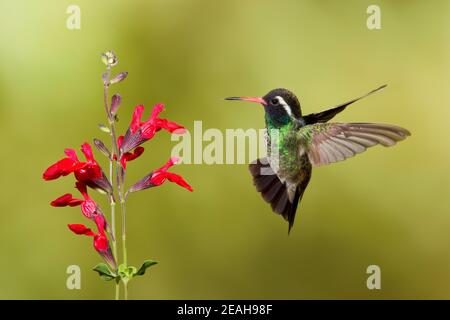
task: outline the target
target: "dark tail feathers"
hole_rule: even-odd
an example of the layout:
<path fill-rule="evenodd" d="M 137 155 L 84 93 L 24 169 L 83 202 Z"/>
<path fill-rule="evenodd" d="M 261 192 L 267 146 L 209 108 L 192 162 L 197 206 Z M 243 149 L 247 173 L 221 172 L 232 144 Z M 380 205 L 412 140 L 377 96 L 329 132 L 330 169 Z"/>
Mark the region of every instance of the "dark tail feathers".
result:
<path fill-rule="evenodd" d="M 253 177 L 253 181 L 257 191 L 260 192 L 265 201 L 271 204 L 271 207 L 274 212 L 282 216 L 289 224 L 289 233 L 293 225 L 298 204 L 300 201 L 308 183 L 310 175 L 308 174 L 306 179 L 298 185 L 295 191 L 295 195 L 292 202 L 289 200 L 287 188 L 286 184 L 281 182 L 277 175 L 272 170 L 266 158 L 261 158 L 250 164 L 249 169 Z"/>

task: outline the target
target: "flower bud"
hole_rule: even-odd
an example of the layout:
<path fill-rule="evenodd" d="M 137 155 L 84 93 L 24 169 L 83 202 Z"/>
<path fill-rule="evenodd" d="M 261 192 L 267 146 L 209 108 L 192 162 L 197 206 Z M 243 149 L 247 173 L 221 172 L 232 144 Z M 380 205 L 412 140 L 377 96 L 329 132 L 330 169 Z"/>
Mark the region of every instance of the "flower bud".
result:
<path fill-rule="evenodd" d="M 127 77 L 128 73 L 129 72 L 121 72 L 108 82 L 110 83 L 108 84 L 113 84 L 118 83 L 122 81 Z"/>
<path fill-rule="evenodd" d="M 111 154 L 107 147 L 105 145 L 101 140 L 94 138 L 93 142 L 94 142 L 95 147 L 103 154 L 110 159 L 111 159 Z"/>
<path fill-rule="evenodd" d="M 109 67 L 112 67 L 118 64 L 118 59 L 112 50 L 102 54 L 101 58 L 103 63 Z"/>
<path fill-rule="evenodd" d="M 114 94 L 112 97 L 111 102 L 110 113 L 115 116 L 119 108 L 121 101 L 121 96 L 119 94 Z"/>

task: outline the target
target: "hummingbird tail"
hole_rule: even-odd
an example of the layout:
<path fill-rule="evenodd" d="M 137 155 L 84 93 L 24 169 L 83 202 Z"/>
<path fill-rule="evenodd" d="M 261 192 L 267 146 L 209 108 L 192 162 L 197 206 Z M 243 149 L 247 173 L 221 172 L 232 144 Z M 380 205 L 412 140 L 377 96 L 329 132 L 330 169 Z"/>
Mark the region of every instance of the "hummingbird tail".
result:
<path fill-rule="evenodd" d="M 287 184 L 280 181 L 276 173 L 271 168 L 267 158 L 261 158 L 250 164 L 249 169 L 253 177 L 253 181 L 257 191 L 260 192 L 264 200 L 270 204 L 273 211 L 274 212 L 282 216 L 289 224 L 289 233 L 293 225 L 297 208 L 309 181 L 311 171 L 308 172 L 295 188 L 294 196 L 289 196 L 289 188 Z"/>

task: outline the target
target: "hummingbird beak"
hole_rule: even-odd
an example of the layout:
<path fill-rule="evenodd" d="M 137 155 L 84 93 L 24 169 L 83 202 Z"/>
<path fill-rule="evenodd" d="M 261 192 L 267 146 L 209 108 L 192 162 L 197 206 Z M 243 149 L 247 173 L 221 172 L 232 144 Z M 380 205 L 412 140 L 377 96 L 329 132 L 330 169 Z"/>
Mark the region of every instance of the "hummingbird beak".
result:
<path fill-rule="evenodd" d="M 225 98 L 225 100 L 236 100 L 252 102 L 259 103 L 263 105 L 267 105 L 267 103 L 263 98 L 259 97 L 227 97 L 229 98 Z"/>

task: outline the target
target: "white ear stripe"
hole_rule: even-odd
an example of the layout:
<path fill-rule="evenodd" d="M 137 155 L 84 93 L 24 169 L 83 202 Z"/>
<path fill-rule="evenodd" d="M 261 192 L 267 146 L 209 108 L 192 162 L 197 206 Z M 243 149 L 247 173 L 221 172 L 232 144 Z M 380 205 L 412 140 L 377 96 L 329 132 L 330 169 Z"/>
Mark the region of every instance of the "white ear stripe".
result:
<path fill-rule="evenodd" d="M 279 102 L 283 107 L 289 116 L 292 118 L 292 111 L 290 107 L 285 101 L 282 97 L 278 96 L 276 97 L 279 101 Z"/>

